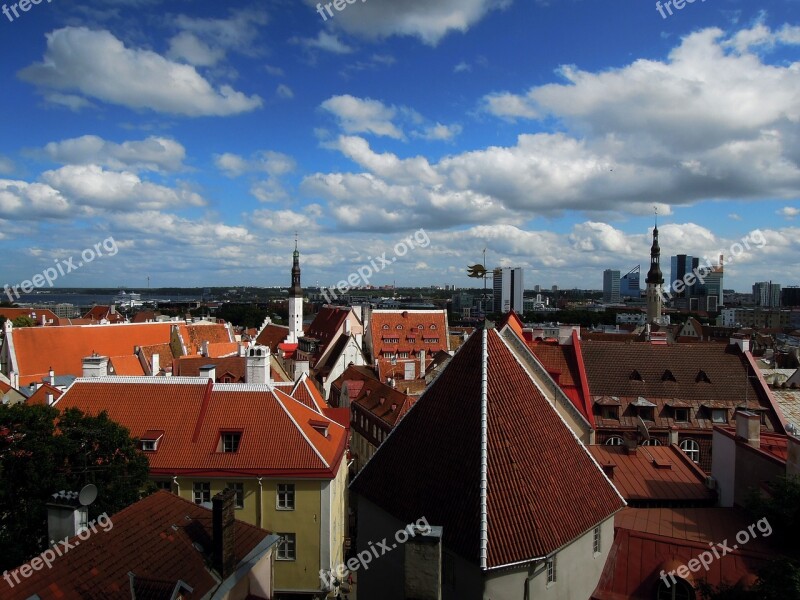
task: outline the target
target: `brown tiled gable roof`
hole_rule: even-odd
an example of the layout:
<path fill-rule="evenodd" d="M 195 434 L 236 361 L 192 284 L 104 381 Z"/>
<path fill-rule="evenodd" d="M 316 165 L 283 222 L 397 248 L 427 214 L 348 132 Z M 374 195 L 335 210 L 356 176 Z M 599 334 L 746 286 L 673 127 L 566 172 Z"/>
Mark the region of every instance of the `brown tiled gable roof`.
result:
<path fill-rule="evenodd" d="M 269 348 L 274 355 L 277 351 L 278 345 L 285 340 L 289 332 L 289 327 L 272 324 L 268 324 L 259 334 L 256 339 L 256 343 Z"/>
<path fill-rule="evenodd" d="M 54 560 L 50 569 L 40 569 L 11 588 L 3 581 L 3 600 L 25 600 L 35 594 L 42 600 L 76 599 L 101 600 L 127 600 L 131 599 L 129 572 L 133 572 L 137 580 L 171 582 L 170 592 L 181 579 L 193 589 L 190 598 L 202 598 L 219 585 L 206 566 L 206 560 L 211 556 L 213 531 L 211 511 L 165 491 L 158 491 L 110 517 L 111 527 L 95 525 L 96 531 L 87 538 L 70 542 L 71 549 Z M 270 536 L 270 532 L 237 520 L 234 533 L 234 552 L 237 565 L 257 546 Z M 200 552 L 193 544 L 199 544 L 205 552 Z"/>
<path fill-rule="evenodd" d="M 596 396 L 607 395 L 652 398 L 673 398 L 743 402 L 746 386 L 749 400 L 763 399 L 756 380 L 752 378 L 746 380 L 746 371 L 742 356 L 736 347 L 717 344 L 662 345 L 658 346 L 647 343 L 623 344 L 599 341 L 585 341 L 581 344 L 591 395 Z M 667 370 L 671 371 L 675 381 L 663 377 Z M 701 371 L 707 375 L 711 382 L 697 381 L 702 378 Z M 631 376 L 635 370 L 641 377 L 641 381 Z"/>
<path fill-rule="evenodd" d="M 355 491 L 400 520 L 417 519 L 423 514 L 431 524 L 444 526 L 444 545 L 469 561 L 489 569 L 548 555 L 586 532 L 624 506 L 624 502 L 586 450 L 540 391 L 495 330 L 477 330 L 384 442 L 351 485 Z M 481 494 L 482 430 L 481 421 L 486 410 L 487 493 Z M 488 519 L 488 537 L 485 566 L 481 564 L 481 507 L 485 502 Z M 482 393 L 483 369 L 486 374 L 486 397 Z"/>

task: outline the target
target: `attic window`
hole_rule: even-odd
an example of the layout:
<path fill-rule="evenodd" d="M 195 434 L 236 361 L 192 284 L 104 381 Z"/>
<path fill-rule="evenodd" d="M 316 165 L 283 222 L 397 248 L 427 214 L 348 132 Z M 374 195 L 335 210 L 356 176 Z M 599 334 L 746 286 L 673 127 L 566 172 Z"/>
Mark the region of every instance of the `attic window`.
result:
<path fill-rule="evenodd" d="M 665 370 L 662 376 L 662 381 L 671 381 L 675 382 L 677 380 L 671 371 L 672 370 L 666 369 L 668 370 Z"/>
<path fill-rule="evenodd" d="M 436 330 L 437 328 L 435 324 L 432 324 L 430 327 L 431 330 Z"/>
<path fill-rule="evenodd" d="M 634 370 L 630 375 L 629 379 L 632 380 L 639 381 L 643 381 L 643 379 L 641 375 L 638 371 L 639 370 Z"/>
<path fill-rule="evenodd" d="M 222 432 L 220 436 L 219 446 L 217 451 L 225 453 L 234 453 L 238 452 L 242 435 L 242 431 L 230 431 L 226 432 Z"/>
<path fill-rule="evenodd" d="M 384 324 L 382 327 L 382 329 L 387 330 L 389 329 L 389 325 L 388 324 Z"/>
<path fill-rule="evenodd" d="M 396 327 L 397 330 L 402 330 L 403 328 L 402 324 L 398 324 Z"/>
<path fill-rule="evenodd" d="M 319 433 L 324 437 L 328 438 L 328 422 L 314 419 L 310 419 L 308 422 L 315 431 Z"/>
<path fill-rule="evenodd" d="M 420 330 L 423 330 L 424 328 L 425 327 L 421 324 L 416 327 Z"/>
<path fill-rule="evenodd" d="M 700 370 L 696 378 L 696 382 L 700 382 L 711 383 L 710 379 L 707 374 L 704 370 Z"/>
<path fill-rule="evenodd" d="M 163 431 L 149 430 L 144 433 L 140 438 L 141 446 L 141 450 L 147 452 L 155 452 L 158 448 L 159 443 L 165 433 Z"/>

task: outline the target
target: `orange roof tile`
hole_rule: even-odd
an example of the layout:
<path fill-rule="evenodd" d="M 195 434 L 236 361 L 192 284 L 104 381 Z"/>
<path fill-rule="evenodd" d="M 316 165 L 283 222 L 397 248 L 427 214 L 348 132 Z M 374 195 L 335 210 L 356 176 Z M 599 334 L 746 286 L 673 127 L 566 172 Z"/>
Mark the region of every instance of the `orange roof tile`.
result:
<path fill-rule="evenodd" d="M 217 358 L 235 356 L 239 350 L 239 344 L 236 342 L 217 342 L 208 344 L 208 358 Z"/>
<path fill-rule="evenodd" d="M 295 386 L 290 395 L 297 400 L 310 408 L 319 412 L 323 412 L 329 406 L 315 385 L 305 373 L 298 381 Z"/>
<path fill-rule="evenodd" d="M 288 327 L 272 324 L 270 324 L 261 331 L 256 339 L 257 344 L 270 348 L 272 353 L 276 353 L 279 344 L 287 338 L 289 331 Z"/>
<path fill-rule="evenodd" d="M 47 325 L 57 326 L 61 324 L 61 319 L 48 309 L 18 308 L 10 308 L 2 307 L 0 310 L 0 316 L 3 316 L 12 321 L 21 316 L 31 317 L 31 313 L 35 313 L 36 317 L 35 320 L 37 325 L 41 325 L 42 316 L 45 316 Z"/>
<path fill-rule="evenodd" d="M 285 393 L 265 385 L 215 384 L 200 378 L 108 378 L 78 379 L 58 402 L 59 409 L 76 407 L 89 414 L 107 411 L 109 418 L 127 427 L 135 438 L 150 430 L 163 430 L 165 434 L 156 451 L 147 453 L 152 473 L 173 474 L 199 472 L 224 474 L 233 471 L 245 471 L 251 475 L 269 476 L 326 477 L 335 475 L 346 445 L 346 432 L 340 425 L 330 422 L 326 439 L 309 424 L 309 419 L 328 420 Z M 242 431 L 241 445 L 236 453 L 217 452 L 221 431 Z"/>
<path fill-rule="evenodd" d="M 14 355 L 10 369 L 15 367 L 20 376 L 20 385 L 24 386 L 40 380 L 48 374 L 50 367 L 59 375 L 82 376 L 82 359 L 95 352 L 100 355 L 109 357 L 127 355 L 133 355 L 135 346 L 141 346 L 170 343 L 171 323 L 148 323 L 146 324 L 128 324 L 31 328 L 15 328 L 11 333 Z"/>
<path fill-rule="evenodd" d="M 134 355 L 126 355 L 124 356 L 116 356 L 110 358 L 110 365 L 113 369 L 113 374 L 119 376 L 143 376 L 145 373 L 138 357 Z"/>
<path fill-rule="evenodd" d="M 450 342 L 448 331 L 447 315 L 445 310 L 373 310 L 370 316 L 369 326 L 372 345 L 372 351 L 373 359 L 380 357 L 384 353 L 410 352 L 415 355 L 423 349 L 430 356 L 441 350 L 448 351 Z M 431 339 L 439 340 L 435 342 L 425 341 Z"/>

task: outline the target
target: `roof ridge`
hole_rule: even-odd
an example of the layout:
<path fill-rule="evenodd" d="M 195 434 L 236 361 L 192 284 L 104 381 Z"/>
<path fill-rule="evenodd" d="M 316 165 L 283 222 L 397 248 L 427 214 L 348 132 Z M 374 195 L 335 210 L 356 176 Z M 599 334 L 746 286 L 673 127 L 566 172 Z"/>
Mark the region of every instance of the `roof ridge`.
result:
<path fill-rule="evenodd" d="M 213 379 L 208 379 L 207 382 L 199 414 L 195 425 L 195 429 L 192 438 L 192 444 L 196 443 L 201 430 L 203 421 L 211 400 L 214 384 Z"/>
<path fill-rule="evenodd" d="M 480 496 L 480 569 L 487 569 L 488 544 L 488 515 L 487 500 L 488 478 L 488 331 L 485 327 L 481 333 L 482 337 L 481 358 L 481 463 Z"/>
<path fill-rule="evenodd" d="M 278 394 L 278 390 L 273 390 L 273 394 L 280 407 L 287 415 L 298 431 L 310 446 L 326 468 L 331 470 L 331 466 L 326 460 L 315 444 L 309 439 L 305 432 L 285 405 L 283 401 Z M 306 405 L 284 392 L 279 392 L 300 406 L 310 410 Z M 337 425 L 342 426 L 331 419 L 324 415 L 319 415 Z"/>

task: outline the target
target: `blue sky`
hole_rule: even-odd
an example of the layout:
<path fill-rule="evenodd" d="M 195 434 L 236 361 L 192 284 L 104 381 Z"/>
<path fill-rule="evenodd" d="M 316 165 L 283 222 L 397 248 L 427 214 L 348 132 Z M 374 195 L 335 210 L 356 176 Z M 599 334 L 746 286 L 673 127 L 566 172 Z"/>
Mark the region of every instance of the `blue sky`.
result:
<path fill-rule="evenodd" d="M 311 1 L 239 2 L 132 0 L 45 1 L 0 18 L 0 233 L 2 283 L 15 284 L 113 235 L 120 252 L 61 277 L 55 285 L 140 288 L 174 285 L 288 285 L 294 234 L 299 232 L 304 284 L 332 285 L 422 227 L 430 239 L 373 278 L 373 284 L 474 286 L 464 267 L 479 261 L 486 246 L 488 265 L 524 266 L 526 285 L 601 288 L 604 268 L 627 270 L 640 262 L 646 271 L 654 206 L 658 206 L 664 271 L 672 254 L 712 255 L 759 228 L 767 242 L 726 265 L 725 287 L 746 291 L 755 280 L 800 285 L 800 3 L 796 0 L 698 0 L 664 19 L 650 0 L 365 0 L 346 5 L 324 21 Z"/>

